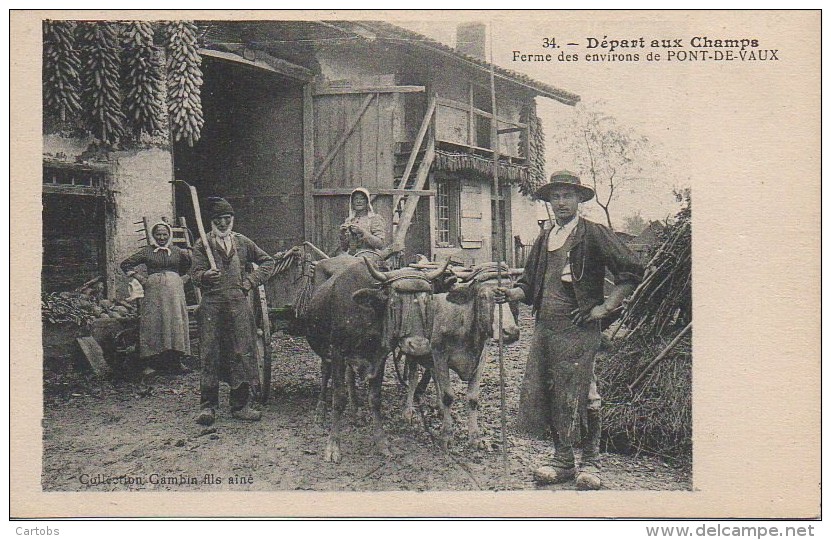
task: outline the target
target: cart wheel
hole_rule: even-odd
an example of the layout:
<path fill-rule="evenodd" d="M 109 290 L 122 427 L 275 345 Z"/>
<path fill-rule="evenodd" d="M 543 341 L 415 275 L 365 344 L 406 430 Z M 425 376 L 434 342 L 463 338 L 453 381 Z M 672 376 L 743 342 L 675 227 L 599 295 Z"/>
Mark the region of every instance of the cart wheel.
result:
<path fill-rule="evenodd" d="M 261 403 L 265 404 L 270 396 L 271 386 L 271 331 L 266 298 L 265 287 L 260 285 L 257 289 L 254 295 L 255 311 L 255 318 L 257 322 L 257 335 L 256 343 L 258 372 L 260 385 L 259 394 L 257 398 Z"/>

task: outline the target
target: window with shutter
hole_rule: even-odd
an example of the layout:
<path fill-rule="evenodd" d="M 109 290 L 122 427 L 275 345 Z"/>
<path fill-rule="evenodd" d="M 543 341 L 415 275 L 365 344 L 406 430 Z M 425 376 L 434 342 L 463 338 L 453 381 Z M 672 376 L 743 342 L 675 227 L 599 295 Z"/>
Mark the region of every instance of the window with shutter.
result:
<path fill-rule="evenodd" d="M 460 227 L 460 247 L 464 248 L 473 249 L 482 247 L 484 241 L 483 224 L 483 217 L 481 208 L 482 188 L 481 183 L 473 180 L 465 180 L 462 185 L 460 197 L 461 200 L 460 205 L 461 212 Z"/>

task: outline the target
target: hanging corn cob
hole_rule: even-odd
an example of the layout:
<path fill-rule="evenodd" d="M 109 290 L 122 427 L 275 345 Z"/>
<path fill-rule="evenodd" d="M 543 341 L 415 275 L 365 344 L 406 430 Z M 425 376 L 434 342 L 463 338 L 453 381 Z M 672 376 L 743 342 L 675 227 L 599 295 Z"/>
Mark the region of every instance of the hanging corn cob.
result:
<path fill-rule="evenodd" d="M 160 51 L 154 44 L 154 33 L 151 23 L 142 21 L 132 21 L 124 24 L 122 34 L 123 55 L 122 53 L 123 69 L 122 87 L 124 91 L 124 107 L 127 123 L 138 138 L 142 132 L 152 135 L 160 131 L 163 112 L 163 85 L 160 62 Z"/>
<path fill-rule="evenodd" d="M 83 65 L 81 73 L 82 87 L 82 102 L 89 131 L 97 138 L 107 143 L 117 142 L 123 132 L 124 117 L 121 106 L 120 77 L 120 45 L 118 35 L 118 24 L 111 22 L 87 22 L 78 26 Z"/>
<path fill-rule="evenodd" d="M 186 141 L 190 147 L 199 140 L 204 122 L 202 111 L 200 90 L 202 83 L 201 59 L 198 50 L 196 27 L 194 23 L 186 21 L 178 21 L 167 24 L 167 99 L 171 136 L 175 142 Z"/>
<path fill-rule="evenodd" d="M 529 169 L 527 181 L 519 183 L 520 192 L 526 195 L 530 195 L 540 186 L 546 183 L 545 166 L 545 150 L 544 133 L 541 119 L 536 114 L 536 103 L 532 102 L 521 110 L 520 121 L 529 125 L 528 131 L 521 131 L 518 145 L 520 154 L 527 158 L 529 163 Z M 525 156 L 526 150 L 526 141 L 529 155 Z M 525 140 L 530 136 L 530 141 Z"/>
<path fill-rule="evenodd" d="M 43 88 L 44 112 L 55 116 L 62 122 L 66 122 L 76 116 L 81 111 L 79 77 L 80 59 L 75 44 L 75 38 L 74 34 L 75 24 L 70 21 L 45 21 L 43 27 Z"/>

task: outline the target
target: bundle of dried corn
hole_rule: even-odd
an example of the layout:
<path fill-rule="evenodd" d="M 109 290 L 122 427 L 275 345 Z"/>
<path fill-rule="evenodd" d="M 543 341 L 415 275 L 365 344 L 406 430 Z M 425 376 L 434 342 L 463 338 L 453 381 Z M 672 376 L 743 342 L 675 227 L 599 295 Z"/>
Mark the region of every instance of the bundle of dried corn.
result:
<path fill-rule="evenodd" d="M 80 97 L 80 82 L 79 75 L 81 64 L 80 56 L 76 44 L 75 33 L 75 23 L 68 21 L 63 23 L 52 21 L 45 21 L 43 27 L 43 90 L 44 112 L 53 114 L 62 122 L 67 122 L 81 110 Z"/>
<path fill-rule="evenodd" d="M 178 21 L 167 24 L 167 88 L 171 135 L 175 141 L 186 141 L 190 147 L 200 139 L 202 126 L 204 122 L 201 99 L 202 73 L 200 65 L 201 57 L 198 52 L 197 28 L 194 23 L 186 21 Z"/>
<path fill-rule="evenodd" d="M 124 106 L 127 122 L 138 136 L 142 132 L 152 135 L 161 129 L 164 112 L 164 91 L 160 48 L 154 44 L 154 29 L 152 24 L 146 21 L 133 21 L 124 23 L 121 37 L 123 49 L 123 74 L 122 87 L 124 94 Z"/>
<path fill-rule="evenodd" d="M 138 310 L 135 304 L 124 300 L 114 301 L 99 298 L 95 296 L 81 292 L 67 292 L 42 293 L 41 311 L 43 321 L 53 324 L 72 323 L 78 326 L 84 326 L 96 319 L 134 319 L 138 317 Z"/>

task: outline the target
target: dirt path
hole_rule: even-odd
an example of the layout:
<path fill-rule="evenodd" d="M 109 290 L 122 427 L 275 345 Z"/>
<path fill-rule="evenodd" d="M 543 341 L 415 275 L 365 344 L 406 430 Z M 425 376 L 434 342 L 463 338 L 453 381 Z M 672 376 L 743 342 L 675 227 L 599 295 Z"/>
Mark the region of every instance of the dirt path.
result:
<path fill-rule="evenodd" d="M 426 427 L 436 434 L 439 426 L 438 411 L 423 405 L 424 416 L 414 425 L 406 425 L 401 416 L 405 390 L 398 384 L 392 364 L 388 363 L 383 390 L 383 416 L 393 455 L 386 460 L 374 451 L 367 413 L 347 420 L 342 440 L 343 461 L 335 466 L 321 461 L 328 430 L 312 422 L 318 387 L 318 360 L 305 343 L 305 339 L 279 334 L 275 338 L 274 390 L 260 423 L 242 423 L 231 418 L 227 405 L 218 412 L 217 423 L 207 430 L 193 422 L 198 405 L 198 373 L 176 376 L 155 376 L 144 383 L 98 384 L 75 375 L 47 379 L 45 386 L 42 488 L 46 490 L 85 491 L 146 490 L 264 490 L 372 491 L 405 490 L 574 489 L 572 485 L 541 488 L 535 485 L 530 472 L 551 458 L 550 444 L 520 436 L 508 427 L 509 476 L 507 482 L 502 480 L 498 369 L 495 344 L 483 377 L 480 422 L 490 442 L 488 451 L 474 451 L 466 446 L 466 417 L 461 398 L 454 406 L 456 433 L 451 451 L 447 455 L 438 449 Z M 691 488 L 690 472 L 672 468 L 655 458 L 603 454 L 604 488 L 616 490 L 682 490 Z M 519 388 L 531 331 L 530 313 L 521 311 L 522 339 L 505 348 L 508 419 L 515 417 Z M 453 374 L 456 396 L 463 396 L 464 386 Z M 425 401 L 432 404 L 434 396 L 431 385 Z M 221 403 L 227 404 L 227 388 L 223 388 Z"/>

